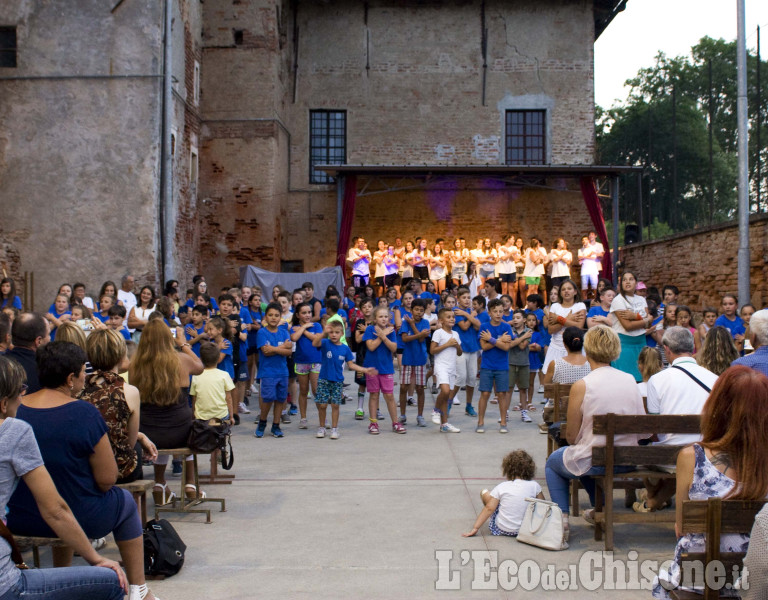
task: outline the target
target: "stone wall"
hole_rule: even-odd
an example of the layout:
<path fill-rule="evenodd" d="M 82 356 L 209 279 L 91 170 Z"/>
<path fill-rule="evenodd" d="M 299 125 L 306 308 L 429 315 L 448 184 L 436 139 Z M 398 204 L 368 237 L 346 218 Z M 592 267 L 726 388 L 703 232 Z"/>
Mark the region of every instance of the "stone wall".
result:
<path fill-rule="evenodd" d="M 697 311 L 706 306 L 719 306 L 721 297 L 726 292 L 735 294 L 738 290 L 737 273 L 738 223 L 732 222 L 652 241 L 625 246 L 619 253 L 624 269 L 630 270 L 649 285 L 654 285 L 660 288 L 667 284 L 675 285 L 681 290 L 680 301 Z M 751 301 L 758 309 L 768 305 L 768 215 L 751 215 L 750 227 L 751 298 L 740 302 Z"/>

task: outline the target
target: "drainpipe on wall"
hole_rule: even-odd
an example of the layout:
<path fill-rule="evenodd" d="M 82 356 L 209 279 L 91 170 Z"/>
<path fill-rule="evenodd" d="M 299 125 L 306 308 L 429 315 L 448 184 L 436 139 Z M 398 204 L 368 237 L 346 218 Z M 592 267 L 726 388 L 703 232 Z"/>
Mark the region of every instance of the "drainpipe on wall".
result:
<path fill-rule="evenodd" d="M 163 60 L 163 102 L 161 160 L 161 184 L 159 208 L 158 213 L 160 252 L 160 274 L 162 279 L 160 286 L 173 277 L 172 233 L 174 226 L 171 209 L 173 204 L 173 185 L 171 145 L 171 128 L 173 120 L 172 75 L 172 18 L 173 0 L 165 0 L 164 7 L 164 37 Z"/>

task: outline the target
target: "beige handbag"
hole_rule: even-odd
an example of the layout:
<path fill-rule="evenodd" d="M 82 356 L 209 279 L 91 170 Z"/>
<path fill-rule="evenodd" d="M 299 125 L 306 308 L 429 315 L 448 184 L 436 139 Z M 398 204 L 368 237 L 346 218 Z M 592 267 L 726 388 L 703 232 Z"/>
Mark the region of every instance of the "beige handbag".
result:
<path fill-rule="evenodd" d="M 564 532 L 562 511 L 555 502 L 534 498 L 525 498 L 528 504 L 517 538 L 518 541 L 550 550 L 562 550 L 568 547 L 563 538 Z"/>

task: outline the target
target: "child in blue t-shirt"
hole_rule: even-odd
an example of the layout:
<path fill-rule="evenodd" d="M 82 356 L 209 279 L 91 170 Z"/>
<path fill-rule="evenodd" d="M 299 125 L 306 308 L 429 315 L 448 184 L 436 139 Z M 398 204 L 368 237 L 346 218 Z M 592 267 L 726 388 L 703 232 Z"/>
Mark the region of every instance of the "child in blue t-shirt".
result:
<path fill-rule="evenodd" d="M 50 335 L 50 340 L 54 341 L 56 332 L 60 324 L 71 319 L 71 313 L 69 303 L 69 297 L 64 294 L 60 294 L 56 296 L 56 298 L 45 317 L 50 321 L 52 328 Z"/>
<path fill-rule="evenodd" d="M 257 334 L 257 345 L 259 354 L 258 377 L 261 383 L 261 408 L 259 422 L 254 435 L 258 438 L 262 438 L 266 427 L 266 422 L 271 407 L 273 411 L 273 423 L 271 429 L 273 437 L 280 438 L 284 437 L 280 424 L 282 411 L 288 396 L 288 374 L 287 359 L 292 353 L 293 346 L 287 326 L 281 325 L 282 313 L 282 305 L 272 301 L 267 307 L 262 325 Z"/>
<path fill-rule="evenodd" d="M 745 328 L 742 318 L 737 314 L 738 302 L 737 297 L 733 294 L 728 293 L 722 297 L 721 305 L 723 313 L 715 320 L 715 326 L 720 326 L 724 327 L 730 331 L 737 349 L 741 352 L 743 348 L 745 333 Z"/>
<path fill-rule="evenodd" d="M 541 327 L 535 314 L 530 312 L 526 317 L 526 325 L 532 332 L 531 340 L 529 344 L 529 368 L 530 372 L 529 389 L 533 393 L 536 374 L 538 373 L 541 381 L 541 369 L 543 365 L 543 356 L 545 356 L 547 345 L 546 335 L 541 331 Z"/>
<path fill-rule="evenodd" d="M 120 305 L 115 305 L 110 308 L 108 312 L 109 319 L 107 323 L 108 327 L 120 333 L 126 341 L 131 340 L 131 335 L 127 327 L 124 326 L 124 321 L 126 317 L 126 310 L 124 306 Z"/>
<path fill-rule="evenodd" d="M 234 381 L 234 366 L 232 356 L 231 330 L 228 320 L 218 317 L 213 317 L 208 322 L 205 328 L 205 332 L 210 340 L 218 345 L 220 353 L 218 368 L 226 372 Z"/>
<path fill-rule="evenodd" d="M 423 414 L 425 399 L 424 387 L 426 383 L 427 359 L 427 339 L 431 333 L 430 323 L 424 316 L 426 308 L 426 301 L 420 298 L 414 300 L 411 304 L 411 315 L 405 315 L 399 332 L 403 343 L 402 366 L 400 393 L 400 423 L 406 423 L 406 388 L 410 386 L 416 390 L 418 404 L 417 426 L 425 428 L 426 424 Z"/>
<path fill-rule="evenodd" d="M 383 393 L 392 422 L 393 432 L 401 434 L 407 433 L 404 425 L 398 422 L 394 394 L 394 367 L 392 355 L 397 351 L 397 346 L 394 328 L 389 324 L 389 313 L 386 307 L 377 307 L 374 312 L 374 324 L 367 327 L 362 339 L 366 345 L 367 351 L 363 366 L 367 368 L 375 368 L 375 374 L 366 374 L 366 388 L 369 393 L 369 434 L 379 434 L 378 418 L 379 394 Z"/>
<path fill-rule="evenodd" d="M 499 405 L 501 421 L 500 433 L 507 433 L 507 410 L 509 406 L 509 372 L 508 355 L 512 339 L 512 330 L 510 325 L 502 320 L 503 308 L 501 300 L 497 298 L 488 302 L 488 310 L 490 321 L 481 325 L 479 336 L 482 354 L 479 389 L 481 393 L 478 409 L 478 423 L 476 429 L 476 433 L 484 433 L 484 417 L 488 400 L 495 387 L 496 391 L 499 396 Z"/>
<path fill-rule="evenodd" d="M 326 432 L 325 428 L 327 405 L 331 404 L 331 440 L 340 438 L 338 430 L 339 408 L 343 398 L 344 366 L 345 362 L 351 370 L 373 376 L 377 372 L 373 367 L 365 368 L 354 363 L 354 356 L 348 345 L 341 343 L 344 332 L 343 324 L 338 321 L 327 322 L 323 333 L 314 337 L 312 341 L 312 346 L 319 349 L 321 356 L 321 364 L 320 375 L 315 396 L 315 402 L 318 410 L 319 426 L 316 437 L 324 439 Z"/>
<path fill-rule="evenodd" d="M 200 346 L 202 342 L 207 340 L 207 336 L 205 332 L 205 322 L 208 312 L 207 307 L 200 305 L 196 305 L 191 311 L 190 316 L 192 322 L 185 327 L 185 336 L 192 349 L 196 356 L 200 357 Z"/>
<path fill-rule="evenodd" d="M 113 306 L 117 304 L 115 296 L 108 294 L 102 294 L 99 300 L 99 311 L 94 311 L 93 316 L 106 324 L 109 319 L 108 311 Z"/>
<path fill-rule="evenodd" d="M 293 324 L 290 329 L 291 339 L 295 344 L 295 351 L 293 355 L 294 363 L 294 370 L 297 376 L 299 386 L 298 403 L 300 415 L 300 429 L 307 429 L 307 399 L 310 386 L 313 394 L 317 395 L 318 379 L 321 368 L 321 353 L 314 343 L 316 338 L 322 338 L 323 326 L 319 323 L 313 321 L 313 306 L 307 302 L 303 302 L 294 307 Z"/>

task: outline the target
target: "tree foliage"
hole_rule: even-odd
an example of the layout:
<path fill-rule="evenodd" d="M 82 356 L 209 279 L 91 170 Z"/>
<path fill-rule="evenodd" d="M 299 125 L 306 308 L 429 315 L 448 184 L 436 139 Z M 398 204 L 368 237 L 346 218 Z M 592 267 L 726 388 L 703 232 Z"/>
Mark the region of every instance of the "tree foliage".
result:
<path fill-rule="evenodd" d="M 706 37 L 693 47 L 689 56 L 670 58 L 659 52 L 653 66 L 641 69 L 635 77 L 627 81 L 631 91 L 626 101 L 607 110 L 597 109 L 597 138 L 600 164 L 630 164 L 644 167 L 643 188 L 644 225 L 656 218 L 678 231 L 735 217 L 737 195 L 737 118 L 736 43 Z M 764 207 L 768 198 L 768 160 L 768 119 L 761 117 L 761 148 L 763 163 L 761 182 L 756 181 L 757 131 L 756 57 L 748 54 L 748 109 L 750 117 L 750 165 L 752 198 L 754 202 L 758 185 L 762 186 Z M 627 180 L 622 187 L 622 219 L 637 222 L 638 186 Z M 761 60 L 762 107 L 764 112 L 768 93 L 768 64 Z M 712 158 L 710 162 L 709 141 L 710 114 L 712 126 Z"/>

